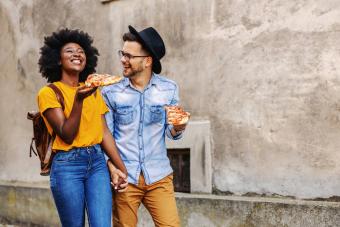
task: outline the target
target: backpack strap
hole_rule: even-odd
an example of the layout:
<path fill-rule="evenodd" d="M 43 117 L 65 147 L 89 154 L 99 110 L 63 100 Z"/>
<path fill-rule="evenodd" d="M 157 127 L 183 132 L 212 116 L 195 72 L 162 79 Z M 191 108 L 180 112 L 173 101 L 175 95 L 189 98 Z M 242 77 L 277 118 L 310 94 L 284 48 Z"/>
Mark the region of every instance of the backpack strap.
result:
<path fill-rule="evenodd" d="M 66 109 L 65 108 L 64 99 L 62 92 L 60 90 L 55 84 L 51 83 L 47 85 L 49 86 L 48 87 L 52 88 L 56 95 L 58 101 L 61 105 L 62 106 L 62 110 Z"/>
<path fill-rule="evenodd" d="M 66 109 L 65 108 L 64 99 L 64 97 L 61 91 L 60 90 L 55 84 L 51 83 L 47 85 L 49 86 L 48 87 L 52 88 L 56 95 L 58 101 L 61 105 L 62 106 L 62 110 Z M 56 137 L 56 134 L 53 130 L 52 135 L 52 140 L 53 142 Z"/>

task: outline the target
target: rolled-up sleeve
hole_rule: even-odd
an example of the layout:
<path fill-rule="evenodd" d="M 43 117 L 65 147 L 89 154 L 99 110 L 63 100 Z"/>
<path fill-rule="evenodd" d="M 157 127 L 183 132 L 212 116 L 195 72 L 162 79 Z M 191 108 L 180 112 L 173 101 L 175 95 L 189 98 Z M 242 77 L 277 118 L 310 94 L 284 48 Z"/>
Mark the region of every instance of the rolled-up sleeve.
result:
<path fill-rule="evenodd" d="M 184 131 L 182 131 L 175 136 L 172 136 L 171 131 L 171 130 L 173 127 L 173 125 L 168 125 L 167 130 L 166 128 L 166 133 L 167 137 L 173 140 L 177 140 L 182 138 L 183 132 Z"/>
<path fill-rule="evenodd" d="M 182 138 L 182 136 L 183 132 L 178 133 L 176 136 L 173 136 L 171 133 L 171 131 L 173 127 L 173 125 L 169 124 L 168 124 L 166 128 L 166 129 L 165 133 L 167 137 L 173 140 L 177 140 L 181 138 Z M 173 97 L 170 103 L 171 106 L 177 106 L 179 102 L 179 90 L 177 85 L 176 85 L 174 90 Z"/>

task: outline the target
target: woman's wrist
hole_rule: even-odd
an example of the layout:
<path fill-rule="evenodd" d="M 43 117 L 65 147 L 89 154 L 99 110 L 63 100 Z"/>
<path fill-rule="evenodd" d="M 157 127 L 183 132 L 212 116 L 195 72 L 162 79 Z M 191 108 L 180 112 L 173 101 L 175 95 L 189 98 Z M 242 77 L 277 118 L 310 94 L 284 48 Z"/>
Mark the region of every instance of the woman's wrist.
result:
<path fill-rule="evenodd" d="M 81 105 L 83 104 L 83 101 L 84 99 L 76 95 L 74 101 L 76 104 Z"/>

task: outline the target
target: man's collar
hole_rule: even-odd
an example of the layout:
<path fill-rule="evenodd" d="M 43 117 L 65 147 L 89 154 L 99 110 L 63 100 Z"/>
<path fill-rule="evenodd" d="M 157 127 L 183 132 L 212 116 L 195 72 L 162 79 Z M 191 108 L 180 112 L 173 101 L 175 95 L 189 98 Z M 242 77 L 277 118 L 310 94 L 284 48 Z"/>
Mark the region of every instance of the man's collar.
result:
<path fill-rule="evenodd" d="M 125 77 L 123 81 L 123 85 L 126 87 L 130 85 L 130 80 L 129 79 Z"/>
<path fill-rule="evenodd" d="M 155 74 L 153 72 L 150 80 L 150 83 L 149 84 L 153 85 L 157 85 L 157 78 Z"/>
<path fill-rule="evenodd" d="M 148 85 L 145 87 L 147 88 L 151 86 L 152 85 L 157 85 L 157 76 L 153 73 L 152 72 L 151 78 Z M 131 82 L 130 82 L 129 78 L 127 78 L 125 77 L 123 81 L 123 85 L 126 87 L 130 85 Z"/>

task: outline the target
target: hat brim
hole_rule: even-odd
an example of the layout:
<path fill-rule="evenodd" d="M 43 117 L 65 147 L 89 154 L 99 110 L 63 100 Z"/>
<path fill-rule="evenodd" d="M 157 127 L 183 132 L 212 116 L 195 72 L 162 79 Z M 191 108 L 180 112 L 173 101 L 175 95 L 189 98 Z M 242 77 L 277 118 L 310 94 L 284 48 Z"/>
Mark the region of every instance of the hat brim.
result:
<path fill-rule="evenodd" d="M 162 68 L 160 61 L 158 60 L 154 51 L 150 46 L 149 47 L 143 37 L 141 37 L 137 30 L 130 25 L 128 26 L 130 33 L 131 33 L 136 36 L 138 40 L 142 43 L 142 45 L 151 55 L 153 59 L 153 64 L 152 71 L 157 74 L 159 74 L 161 72 Z"/>

